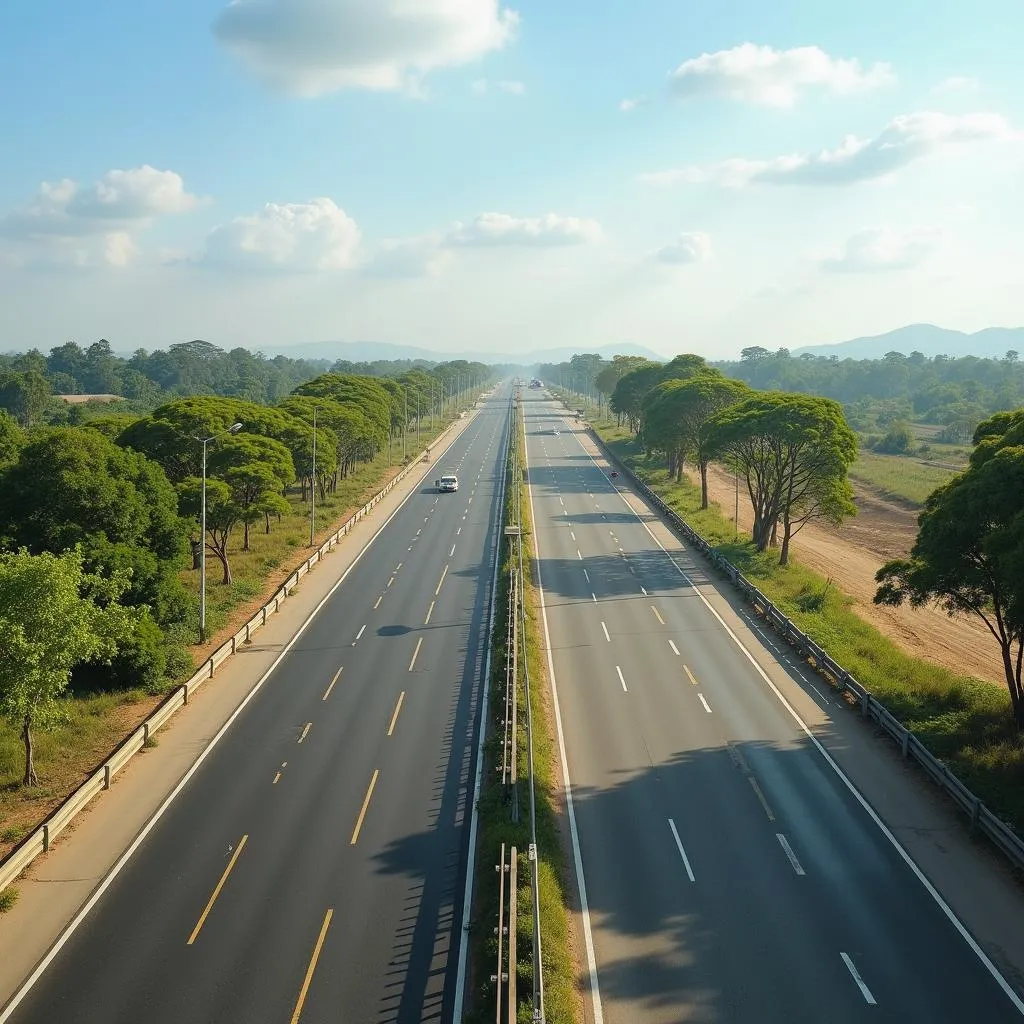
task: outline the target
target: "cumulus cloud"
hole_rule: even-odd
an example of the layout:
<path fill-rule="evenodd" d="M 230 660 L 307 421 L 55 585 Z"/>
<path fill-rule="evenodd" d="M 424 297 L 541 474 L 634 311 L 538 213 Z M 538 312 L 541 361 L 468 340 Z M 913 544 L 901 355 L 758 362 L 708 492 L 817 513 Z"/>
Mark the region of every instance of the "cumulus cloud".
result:
<path fill-rule="evenodd" d="M 977 91 L 980 87 L 980 82 L 977 78 L 966 76 L 952 76 L 943 80 L 934 87 L 933 92 L 941 94 L 946 93 L 968 93 Z"/>
<path fill-rule="evenodd" d="M 678 266 L 704 262 L 710 256 L 711 248 L 710 236 L 702 232 L 683 232 L 674 241 L 658 249 L 655 254 L 655 259 L 664 264 Z"/>
<path fill-rule="evenodd" d="M 515 80 L 501 80 L 491 83 L 485 78 L 475 80 L 471 84 L 471 90 L 478 95 L 485 95 L 492 86 L 499 92 L 511 95 L 523 95 L 526 91 L 525 83 Z"/>
<path fill-rule="evenodd" d="M 834 58 L 815 45 L 782 50 L 745 43 L 732 49 L 702 54 L 683 63 L 669 76 L 672 92 L 683 98 L 722 97 L 767 106 L 790 107 L 803 90 L 817 88 L 840 94 L 863 92 L 893 82 L 894 76 L 888 63 L 876 63 L 865 70 L 857 59 Z"/>
<path fill-rule="evenodd" d="M 630 113 L 646 102 L 646 97 L 641 96 L 634 98 L 626 98 L 620 101 L 617 108 L 624 113 Z"/>
<path fill-rule="evenodd" d="M 299 96 L 312 97 L 343 89 L 398 90 L 437 68 L 467 64 L 508 44 L 516 35 L 520 16 L 497 0 L 262 0 L 231 0 L 214 22 L 215 37 L 271 85 Z"/>
<path fill-rule="evenodd" d="M 865 139 L 849 136 L 835 149 L 813 154 L 796 154 L 767 160 L 731 159 L 705 167 L 691 167 L 641 174 L 640 181 L 657 186 L 709 182 L 729 187 L 740 187 L 754 183 L 808 185 L 842 185 L 889 175 L 918 160 L 977 143 L 1015 140 L 1021 137 L 1002 115 L 991 113 L 972 113 L 958 116 L 935 112 L 922 112 L 896 117 L 875 138 Z"/>
<path fill-rule="evenodd" d="M 70 179 L 42 183 L 31 201 L 0 217 L 0 237 L 8 246 L 7 261 L 19 265 L 90 266 L 104 264 L 121 267 L 133 261 L 139 252 L 132 233 L 148 226 L 158 217 L 186 212 L 197 206 L 201 200 L 186 190 L 181 175 L 144 165 L 134 169 L 109 171 L 97 182 L 85 187 Z"/>
<path fill-rule="evenodd" d="M 885 228 L 874 227 L 862 230 L 848 237 L 842 255 L 826 258 L 821 263 L 822 269 L 832 272 L 874 272 L 910 269 L 919 265 L 938 249 L 944 238 L 944 232 L 938 228 L 920 228 L 901 233 Z"/>
<path fill-rule="evenodd" d="M 256 214 L 239 217 L 214 229 L 208 236 L 202 262 L 241 269 L 259 269 L 291 271 L 343 270 L 356 266 L 361 236 L 356 223 L 329 198 L 321 197 L 305 203 L 268 203 Z"/>
<path fill-rule="evenodd" d="M 457 222 L 445 238 L 446 244 L 455 247 L 482 246 L 527 246 L 544 247 L 598 243 L 602 237 L 601 226 L 594 220 L 563 216 L 551 213 L 539 217 L 517 218 L 507 214 L 488 212 L 480 215 L 468 223 Z"/>

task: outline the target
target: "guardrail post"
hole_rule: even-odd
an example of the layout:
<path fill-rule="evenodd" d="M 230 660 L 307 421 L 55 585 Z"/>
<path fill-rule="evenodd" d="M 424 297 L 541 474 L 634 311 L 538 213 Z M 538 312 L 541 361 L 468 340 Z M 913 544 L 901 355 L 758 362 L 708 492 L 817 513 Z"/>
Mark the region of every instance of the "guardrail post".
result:
<path fill-rule="evenodd" d="M 245 642 L 248 645 L 251 641 L 251 629 L 250 624 L 248 621 L 245 628 L 246 629 Z"/>
<path fill-rule="evenodd" d="M 909 754 L 910 731 L 906 730 L 903 734 L 901 742 L 902 755 L 906 758 Z"/>
<path fill-rule="evenodd" d="M 143 722 L 143 735 L 144 745 L 148 743 L 150 738 L 150 725 L 148 721 Z"/>
<path fill-rule="evenodd" d="M 970 820 L 970 833 L 974 833 L 978 825 L 980 820 L 981 800 L 975 796 L 972 801 Z"/>
<path fill-rule="evenodd" d="M 189 683 L 182 684 L 183 696 L 183 704 L 187 705 L 189 701 Z"/>
<path fill-rule="evenodd" d="M 103 787 L 105 791 L 110 788 L 111 772 L 109 762 L 103 765 L 104 771 L 104 783 Z"/>
<path fill-rule="evenodd" d="M 42 826 L 43 840 L 43 852 L 45 853 L 49 851 L 50 843 L 50 828 L 48 823 L 44 823 Z"/>
<path fill-rule="evenodd" d="M 232 636 L 231 641 L 231 653 L 234 654 L 236 653 L 236 636 Z"/>
<path fill-rule="evenodd" d="M 869 704 L 870 698 L 869 693 L 865 690 L 861 696 L 861 709 L 863 717 L 868 717 L 869 713 Z"/>
<path fill-rule="evenodd" d="M 213 678 L 215 670 L 214 660 L 212 655 L 209 660 L 209 678 Z"/>

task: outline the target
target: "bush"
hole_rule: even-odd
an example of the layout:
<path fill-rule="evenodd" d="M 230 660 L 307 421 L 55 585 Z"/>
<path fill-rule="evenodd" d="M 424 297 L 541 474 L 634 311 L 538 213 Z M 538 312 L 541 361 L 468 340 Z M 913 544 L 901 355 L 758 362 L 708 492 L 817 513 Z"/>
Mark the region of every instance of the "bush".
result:
<path fill-rule="evenodd" d="M 71 688 L 74 693 L 91 693 L 128 690 L 140 688 L 151 690 L 159 689 L 165 681 L 168 660 L 164 634 L 147 613 L 139 622 L 131 639 L 124 645 L 109 665 L 99 664 L 89 664 L 78 666 L 72 674 Z"/>
<path fill-rule="evenodd" d="M 914 436 L 909 424 L 904 421 L 894 421 L 881 441 L 877 442 L 874 450 L 881 453 L 898 455 L 907 454 L 914 450 L 915 444 Z"/>

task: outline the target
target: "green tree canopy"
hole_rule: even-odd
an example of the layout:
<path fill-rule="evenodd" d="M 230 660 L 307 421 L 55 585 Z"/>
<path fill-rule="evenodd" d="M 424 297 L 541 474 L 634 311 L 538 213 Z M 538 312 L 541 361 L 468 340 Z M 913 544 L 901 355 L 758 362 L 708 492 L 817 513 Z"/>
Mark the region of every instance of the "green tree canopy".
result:
<path fill-rule="evenodd" d="M 16 553 L 0 553 L 0 714 L 20 730 L 25 751 L 24 786 L 38 783 L 33 760 L 33 727 L 47 728 L 60 719 L 60 699 L 69 683 L 72 670 L 79 664 L 96 661 L 107 662 L 116 655 L 119 645 L 129 639 L 145 610 L 127 608 L 117 603 L 128 582 L 123 572 L 106 579 L 85 572 L 81 552 L 31 554 L 23 549 Z"/>
<path fill-rule="evenodd" d="M 757 393 L 724 409 L 715 417 L 709 444 L 744 476 L 754 512 L 753 538 L 758 551 L 766 550 L 780 521 L 784 528 L 779 564 L 787 564 L 790 540 L 805 523 L 815 518 L 837 519 L 854 512 L 846 471 L 857 455 L 857 441 L 838 403 L 826 398 L 780 392 Z"/>

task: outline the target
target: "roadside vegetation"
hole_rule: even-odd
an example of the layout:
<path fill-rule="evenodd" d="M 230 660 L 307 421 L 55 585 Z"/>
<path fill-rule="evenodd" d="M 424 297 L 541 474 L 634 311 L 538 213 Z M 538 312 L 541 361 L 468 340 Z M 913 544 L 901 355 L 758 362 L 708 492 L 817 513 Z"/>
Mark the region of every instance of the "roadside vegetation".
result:
<path fill-rule="evenodd" d="M 469 1022 L 494 1021 L 496 991 L 490 979 L 496 964 L 497 940 L 493 932 L 498 916 L 499 885 L 495 865 L 499 863 L 501 843 L 518 848 L 517 934 L 519 1022 L 532 1021 L 532 894 L 528 856 L 530 838 L 527 782 L 528 762 L 524 689 L 527 675 L 520 668 L 518 763 L 520 822 L 512 822 L 510 796 L 503 788 L 500 773 L 492 768 L 501 764 L 505 692 L 505 663 L 509 610 L 507 581 L 515 565 L 515 550 L 508 538 L 503 538 L 492 644 L 491 694 L 487 720 L 490 729 L 484 750 L 484 773 L 479 809 L 479 838 L 472 935 L 474 997 Z M 545 1017 L 552 1024 L 567 1024 L 581 1019 L 567 903 L 566 864 L 559 829 L 556 745 L 549 713 L 550 701 L 539 604 L 531 569 L 532 521 L 523 479 L 512 480 L 510 468 L 506 504 L 506 520 L 511 522 L 517 505 L 524 549 L 526 650 L 532 704 L 541 930 L 545 988 Z M 520 431 L 516 431 L 523 465 L 526 456 Z"/>
<path fill-rule="evenodd" d="M 782 566 L 771 551 L 758 552 L 749 535 L 741 531 L 737 537 L 734 522 L 714 503 L 702 509 L 700 487 L 685 475 L 678 482 L 657 454 L 644 451 L 641 442 L 630 430 L 607 415 L 593 424 L 612 452 L 626 464 L 811 637 L 873 693 L 940 758 L 994 811 L 1018 828 L 1024 828 L 1024 739 L 1015 724 L 1011 691 L 975 678 L 960 676 L 905 654 L 897 645 L 854 613 L 851 601 L 828 580 L 795 562 Z M 1015 653 L 1019 657 L 1020 629 L 1017 625 Z"/>
<path fill-rule="evenodd" d="M 18 831 L 47 812 L 223 637 L 258 607 L 310 548 L 310 501 L 315 490 L 317 543 L 371 495 L 469 402 L 491 375 L 489 368 L 460 361 L 383 377 L 328 372 L 306 381 L 271 406 L 229 396 L 201 395 L 174 398 L 144 416 L 108 415 L 78 426 L 42 424 L 15 401 L 16 417 L 0 409 L 0 666 L 0 855 L 17 840 Z M 201 643 L 198 628 L 198 568 L 205 544 L 207 577 L 206 635 Z M 195 438 L 216 438 L 207 445 L 207 535 L 200 537 L 201 445 Z"/>
<path fill-rule="evenodd" d="M 958 471 L 926 463 L 914 458 L 876 454 L 862 449 L 848 471 L 851 479 L 864 484 L 883 496 L 914 507 L 921 507 L 932 492 L 949 481 Z"/>

